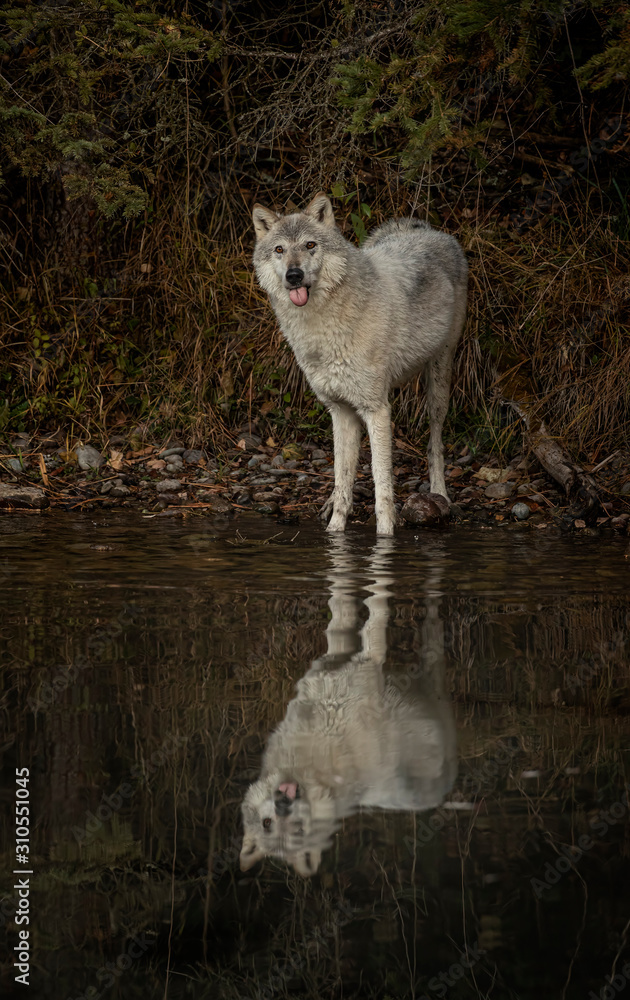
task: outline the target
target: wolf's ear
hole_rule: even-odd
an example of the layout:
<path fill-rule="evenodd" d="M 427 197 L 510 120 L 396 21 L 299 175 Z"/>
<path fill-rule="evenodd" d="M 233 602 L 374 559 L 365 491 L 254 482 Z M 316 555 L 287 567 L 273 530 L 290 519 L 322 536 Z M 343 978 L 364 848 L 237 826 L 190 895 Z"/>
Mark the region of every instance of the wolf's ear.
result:
<path fill-rule="evenodd" d="M 309 850 L 298 853 L 292 860 L 293 866 L 297 873 L 306 878 L 316 874 L 320 866 L 322 854 L 320 850 Z"/>
<path fill-rule="evenodd" d="M 279 220 L 279 216 L 272 211 L 257 203 L 253 208 L 252 215 L 255 231 L 258 238 L 263 238 Z"/>
<path fill-rule="evenodd" d="M 311 201 L 304 211 L 304 213 L 312 218 L 319 223 L 331 228 L 335 226 L 335 220 L 332 205 L 330 200 L 324 193 L 320 192 Z"/>
<path fill-rule="evenodd" d="M 240 869 L 244 872 L 248 870 L 265 857 L 265 853 L 263 849 L 258 846 L 254 837 L 247 834 L 244 836 L 242 848 L 240 854 Z"/>

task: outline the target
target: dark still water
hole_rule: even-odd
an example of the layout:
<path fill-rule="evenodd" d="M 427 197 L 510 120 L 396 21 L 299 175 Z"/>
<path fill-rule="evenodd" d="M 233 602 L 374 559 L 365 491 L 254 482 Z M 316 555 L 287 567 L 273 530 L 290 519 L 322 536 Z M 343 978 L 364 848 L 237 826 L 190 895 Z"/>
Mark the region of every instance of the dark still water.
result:
<path fill-rule="evenodd" d="M 630 563 L 627 539 L 564 538 L 536 528 L 406 533 L 378 542 L 368 530 L 351 527 L 345 540 L 330 540 L 319 527 L 278 528 L 262 521 L 212 522 L 126 516 L 70 518 L 5 516 L 0 527 L 0 656 L 2 687 L 2 855 L 0 921 L 3 996 L 220 1000 L 352 998 L 606 998 L 630 995 L 629 657 Z"/>

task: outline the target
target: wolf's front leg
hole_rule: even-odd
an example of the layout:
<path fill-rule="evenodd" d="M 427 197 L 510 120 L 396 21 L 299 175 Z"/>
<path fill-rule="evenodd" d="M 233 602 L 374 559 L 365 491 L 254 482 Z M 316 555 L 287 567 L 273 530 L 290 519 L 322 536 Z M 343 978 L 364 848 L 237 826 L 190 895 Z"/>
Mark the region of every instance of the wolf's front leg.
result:
<path fill-rule="evenodd" d="M 347 517 L 352 509 L 352 493 L 358 459 L 361 433 L 361 424 L 357 414 L 350 406 L 335 403 L 329 405 L 333 424 L 335 476 L 335 486 L 332 494 L 322 508 L 321 515 L 324 519 L 333 511 L 327 528 L 329 532 L 344 532 Z"/>
<path fill-rule="evenodd" d="M 372 455 L 372 466 L 375 494 L 375 510 L 378 535 L 393 535 L 396 520 L 394 502 L 392 471 L 392 451 L 391 412 L 388 403 L 376 410 L 363 413 L 369 435 Z"/>

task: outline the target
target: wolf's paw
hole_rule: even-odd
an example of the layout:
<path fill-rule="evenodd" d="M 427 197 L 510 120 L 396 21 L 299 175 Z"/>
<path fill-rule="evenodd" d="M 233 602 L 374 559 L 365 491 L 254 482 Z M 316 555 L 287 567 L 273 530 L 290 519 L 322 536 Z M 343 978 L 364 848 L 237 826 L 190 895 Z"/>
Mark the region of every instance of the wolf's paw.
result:
<path fill-rule="evenodd" d="M 327 521 L 329 520 L 333 511 L 334 503 L 334 494 L 330 494 L 332 495 L 329 497 L 321 508 L 318 515 L 322 520 Z"/>

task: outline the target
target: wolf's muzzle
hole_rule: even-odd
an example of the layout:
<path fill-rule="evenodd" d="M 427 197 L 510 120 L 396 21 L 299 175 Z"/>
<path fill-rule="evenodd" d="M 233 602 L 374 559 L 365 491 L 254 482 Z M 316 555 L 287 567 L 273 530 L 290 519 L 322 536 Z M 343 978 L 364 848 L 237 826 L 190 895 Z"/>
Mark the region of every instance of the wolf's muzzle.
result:
<path fill-rule="evenodd" d="M 304 279 L 304 272 L 300 268 L 294 267 L 287 270 L 285 277 L 288 284 L 295 287 L 299 287 L 302 283 Z"/>
<path fill-rule="evenodd" d="M 275 797 L 274 804 L 275 811 L 278 816 L 288 816 L 292 812 L 293 802 L 286 794 Z"/>

